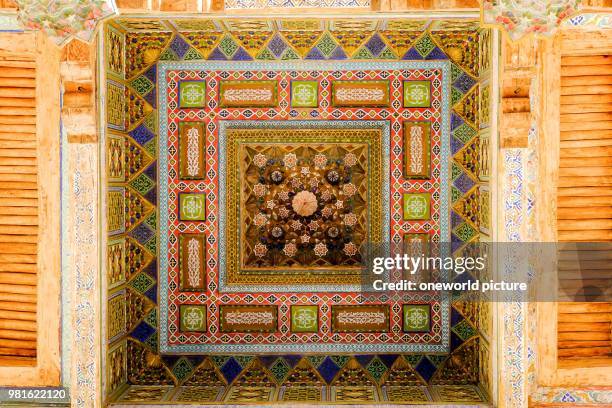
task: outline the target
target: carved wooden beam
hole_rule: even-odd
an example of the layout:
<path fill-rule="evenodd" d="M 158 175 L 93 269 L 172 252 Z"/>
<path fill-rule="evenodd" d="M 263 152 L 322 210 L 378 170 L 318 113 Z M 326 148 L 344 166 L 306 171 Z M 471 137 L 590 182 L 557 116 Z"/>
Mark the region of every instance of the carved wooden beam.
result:
<path fill-rule="evenodd" d="M 504 34 L 502 57 L 503 70 L 502 79 L 500 123 L 500 147 L 505 148 L 527 148 L 529 131 L 532 123 L 532 118 L 530 98 L 530 91 L 532 82 L 536 74 L 536 41 L 531 37 L 525 38 L 520 41 L 513 42 Z"/>
<path fill-rule="evenodd" d="M 159 8 L 160 11 L 177 12 L 201 12 L 202 10 L 198 9 L 198 0 L 159 0 L 154 2 Z"/>
<path fill-rule="evenodd" d="M 95 54 L 91 46 L 77 40 L 72 40 L 63 50 L 60 68 L 62 79 L 63 102 L 61 114 L 63 127 L 69 143 L 94 143 L 98 141 L 96 122 L 96 116 L 94 94 L 94 75 L 92 67 L 95 66 L 92 59 Z"/>
<path fill-rule="evenodd" d="M 122 13 L 129 13 L 141 11 L 148 11 L 148 0 L 116 0 L 116 4 Z"/>

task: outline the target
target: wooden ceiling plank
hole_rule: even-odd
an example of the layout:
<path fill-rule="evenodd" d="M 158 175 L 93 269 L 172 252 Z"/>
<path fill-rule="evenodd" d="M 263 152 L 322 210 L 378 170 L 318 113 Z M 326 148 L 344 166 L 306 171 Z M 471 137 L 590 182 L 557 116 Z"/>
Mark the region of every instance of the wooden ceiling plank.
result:
<path fill-rule="evenodd" d="M 23 340 L 36 340 L 36 333 L 24 331 L 1 329 L 0 332 L 0 338 L 6 339 Z M 35 304 L 25 304 L 29 307 L 33 307 L 35 310 Z"/>
<path fill-rule="evenodd" d="M 572 65 L 576 66 L 591 65 L 607 65 L 612 64 L 612 58 L 608 55 L 594 55 L 590 56 L 563 56 L 561 59 L 561 66 L 565 66 Z"/>
<path fill-rule="evenodd" d="M 571 187 L 594 186 L 612 186 L 612 177 L 604 176 L 599 177 L 595 176 L 583 176 L 579 177 L 559 177 L 558 187 Z"/>
<path fill-rule="evenodd" d="M 0 329 L 6 329 L 22 331 L 36 332 L 36 322 L 28 321 L 24 320 L 20 320 L 0 319 Z"/>
<path fill-rule="evenodd" d="M 588 187 L 580 186 L 582 187 L 568 188 L 559 188 L 557 192 L 559 197 L 576 196 L 587 196 L 591 197 L 602 196 L 607 196 L 612 195 L 612 187 L 606 187 L 600 186 L 592 187 Z"/>
<path fill-rule="evenodd" d="M 37 273 L 37 268 L 35 264 L 27 263 L 12 263 L 0 262 L 0 272 L 8 272 L 12 271 L 27 274 L 33 274 Z"/>
<path fill-rule="evenodd" d="M 36 304 L 37 302 L 36 295 L 29 294 L 11 293 L 4 292 L 0 291 L 0 301 L 16 301 L 24 303 Z"/>
<path fill-rule="evenodd" d="M 8 270 L 0 272 L 0 283 L 6 283 L 19 285 L 34 286 L 37 284 L 37 277 L 35 273 L 29 273 L 12 270 Z"/>

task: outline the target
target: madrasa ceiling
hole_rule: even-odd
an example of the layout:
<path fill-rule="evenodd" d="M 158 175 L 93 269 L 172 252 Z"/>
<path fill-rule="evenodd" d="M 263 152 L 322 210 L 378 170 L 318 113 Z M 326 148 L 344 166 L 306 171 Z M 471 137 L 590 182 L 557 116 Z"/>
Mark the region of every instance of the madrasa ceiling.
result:
<path fill-rule="evenodd" d="M 488 313 L 484 306 L 430 292 L 387 297 L 359 292 L 360 250 L 366 242 L 449 242 L 456 253 L 488 230 L 488 190 L 488 77 L 490 70 L 489 31 L 479 30 L 477 22 L 432 20 L 153 20 L 124 18 L 112 21 L 106 28 L 107 171 L 108 281 L 108 393 L 138 400 L 138 388 L 123 393 L 126 384 L 158 387 L 159 399 L 179 398 L 182 392 L 168 391 L 175 386 L 211 384 L 209 400 L 245 401 L 244 387 L 258 387 L 258 402 L 292 397 L 297 383 L 313 400 L 346 400 L 347 387 L 358 386 L 363 400 L 405 400 L 408 396 L 392 387 L 412 386 L 423 402 L 448 392 L 423 387 L 472 386 L 487 379 L 487 366 L 479 363 L 488 353 Z"/>

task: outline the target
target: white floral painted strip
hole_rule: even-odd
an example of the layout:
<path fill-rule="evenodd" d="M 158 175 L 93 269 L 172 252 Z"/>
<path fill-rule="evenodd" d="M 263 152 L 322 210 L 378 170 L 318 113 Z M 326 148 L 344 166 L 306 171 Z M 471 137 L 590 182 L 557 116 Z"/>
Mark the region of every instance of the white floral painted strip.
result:
<path fill-rule="evenodd" d="M 280 8 L 286 9 L 301 8 L 343 8 L 370 7 L 370 0 L 288 0 L 290 1 L 282 0 L 226 0 L 224 6 L 226 10 L 233 9 L 244 9 L 248 10 L 257 9 Z"/>
<path fill-rule="evenodd" d="M 262 89 L 256 88 L 250 89 L 229 89 L 224 92 L 223 97 L 226 101 L 234 102 L 249 101 L 268 101 L 273 98 L 273 94 L 272 90 L 268 89 Z"/>
<path fill-rule="evenodd" d="M 241 324 L 245 325 L 262 324 L 272 324 L 274 320 L 274 315 L 270 312 L 226 312 L 225 315 L 225 319 L 228 324 L 232 324 L 236 325 Z"/>
<path fill-rule="evenodd" d="M 194 288 L 199 286 L 200 282 L 200 247 L 199 240 L 195 238 L 191 238 L 187 244 L 188 256 L 187 264 L 188 274 L 188 279 L 190 286 Z"/>
<path fill-rule="evenodd" d="M 350 312 L 344 311 L 337 314 L 338 323 L 345 324 L 382 324 L 386 322 L 386 317 L 384 313 L 380 312 Z"/>
<path fill-rule="evenodd" d="M 371 101 L 384 101 L 385 97 L 385 91 L 380 89 L 360 88 L 343 88 L 336 91 L 336 100 L 344 102 L 352 102 L 368 100 Z"/>
<path fill-rule="evenodd" d="M 187 135 L 187 172 L 188 176 L 193 177 L 199 175 L 200 171 L 200 166 L 199 161 L 200 157 L 199 152 L 199 139 L 200 135 L 198 129 L 193 127 L 188 130 Z"/>

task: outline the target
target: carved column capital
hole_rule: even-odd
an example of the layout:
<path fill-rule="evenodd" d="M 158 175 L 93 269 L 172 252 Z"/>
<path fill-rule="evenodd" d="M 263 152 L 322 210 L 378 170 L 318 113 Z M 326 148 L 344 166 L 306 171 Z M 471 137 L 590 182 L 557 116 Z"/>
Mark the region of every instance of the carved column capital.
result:
<path fill-rule="evenodd" d="M 512 40 L 517 40 L 531 34 L 550 36 L 554 34 L 564 20 L 578 13 L 582 0 L 546 0 L 542 1 L 526 0 L 483 0 L 481 5 L 484 24 L 496 25 L 505 30 Z"/>
<path fill-rule="evenodd" d="M 93 39 L 98 23 L 105 18 L 116 14 L 116 8 L 112 0 L 16 0 L 18 8 L 18 20 L 26 29 L 39 30 L 44 32 L 57 44 L 61 46 L 68 43 L 71 39 L 76 38 L 82 41 L 89 42 Z"/>

